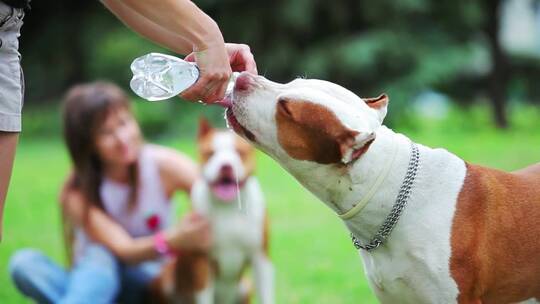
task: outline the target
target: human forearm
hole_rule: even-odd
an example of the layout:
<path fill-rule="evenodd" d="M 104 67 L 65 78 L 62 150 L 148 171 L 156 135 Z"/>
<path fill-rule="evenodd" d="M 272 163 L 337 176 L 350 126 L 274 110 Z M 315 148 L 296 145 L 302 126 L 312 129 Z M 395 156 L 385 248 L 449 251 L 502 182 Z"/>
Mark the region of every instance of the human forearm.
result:
<path fill-rule="evenodd" d="M 157 247 L 166 246 L 176 251 L 189 250 L 207 250 L 211 243 L 210 226 L 206 220 L 195 214 L 189 214 L 183 217 L 180 223 L 162 231 L 162 240 L 165 244 L 156 243 L 160 239 L 155 239 L 155 235 L 139 237 L 132 237 L 122 226 L 112 219 L 102 210 L 94 206 L 89 206 L 80 192 L 76 190 L 64 189 L 61 198 L 63 211 L 67 218 L 73 226 L 77 226 L 83 229 L 86 234 L 95 242 L 103 245 L 107 248 L 117 257 L 125 263 L 136 263 L 157 258 L 161 253 L 158 252 Z"/>
<path fill-rule="evenodd" d="M 186 54 L 191 52 L 204 50 L 215 44 L 223 44 L 224 42 L 218 26 L 213 20 L 190 1 L 186 0 L 147 0 L 143 1 L 137 0 L 107 0 L 106 3 L 116 2 L 120 2 L 158 26 L 164 31 L 172 33 L 177 36 L 182 37 L 184 43 L 177 52 Z M 136 19 L 133 23 L 137 23 Z"/>
<path fill-rule="evenodd" d="M 184 250 L 206 250 L 209 244 L 207 233 L 200 233 L 197 229 L 204 229 L 208 230 L 205 223 L 194 227 L 188 223 L 189 227 L 182 225 L 164 230 L 157 235 L 135 238 L 124 238 L 124 242 L 115 242 L 108 245 L 116 256 L 126 263 L 138 263 L 147 260 L 156 258 L 164 252 L 158 252 L 159 241 L 164 242 L 161 246 L 166 246 L 172 252 L 180 252 Z"/>
<path fill-rule="evenodd" d="M 126 242 L 118 242 L 114 244 L 107 244 L 107 245 L 113 253 L 116 256 L 123 262 L 129 264 L 136 264 L 144 261 L 156 259 L 159 255 L 155 248 L 153 238 L 151 235 L 146 237 L 133 238 Z"/>
<path fill-rule="evenodd" d="M 102 210 L 94 206 L 89 206 L 84 197 L 78 190 L 69 189 L 69 178 L 63 189 L 61 196 L 62 209 L 63 213 L 72 226 L 81 229 L 95 242 L 101 244 L 110 250 L 116 256 L 121 260 L 127 263 L 135 263 L 156 258 L 159 255 L 155 249 L 152 237 L 132 238 L 123 227 L 113 220 Z"/>
<path fill-rule="evenodd" d="M 111 12 L 127 26 L 142 36 L 177 53 L 186 54 L 186 50 L 191 51 L 192 45 L 186 40 L 180 36 L 163 28 L 159 25 L 151 21 L 120 1 L 116 0 L 104 0 L 103 3 Z"/>

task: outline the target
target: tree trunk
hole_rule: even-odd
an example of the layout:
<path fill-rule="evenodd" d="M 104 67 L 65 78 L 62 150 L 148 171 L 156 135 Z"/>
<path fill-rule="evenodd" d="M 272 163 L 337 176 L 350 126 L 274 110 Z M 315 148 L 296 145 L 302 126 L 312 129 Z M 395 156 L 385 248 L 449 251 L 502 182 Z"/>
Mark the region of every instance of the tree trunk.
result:
<path fill-rule="evenodd" d="M 487 35 L 490 47 L 490 51 L 492 64 L 492 69 L 491 74 L 488 79 L 488 92 L 493 108 L 494 121 L 497 127 L 502 128 L 508 127 L 508 122 L 506 110 L 506 106 L 507 90 L 509 78 L 508 67 L 508 60 L 502 49 L 499 39 L 499 34 L 500 22 L 499 15 L 502 2 L 501 0 L 488 0 L 484 1 L 487 17 L 485 31 Z"/>
<path fill-rule="evenodd" d="M 68 0 L 63 2 L 65 9 L 62 13 L 67 26 L 64 29 L 64 35 L 66 43 L 64 46 L 64 51 L 66 55 L 66 59 L 69 63 L 66 65 L 65 74 L 65 81 L 64 86 L 69 87 L 75 84 L 82 82 L 85 78 L 87 76 L 84 63 L 86 59 L 84 46 L 83 43 L 83 37 L 81 37 L 81 33 L 83 33 L 84 20 L 89 8 L 86 1 L 70 1 Z"/>

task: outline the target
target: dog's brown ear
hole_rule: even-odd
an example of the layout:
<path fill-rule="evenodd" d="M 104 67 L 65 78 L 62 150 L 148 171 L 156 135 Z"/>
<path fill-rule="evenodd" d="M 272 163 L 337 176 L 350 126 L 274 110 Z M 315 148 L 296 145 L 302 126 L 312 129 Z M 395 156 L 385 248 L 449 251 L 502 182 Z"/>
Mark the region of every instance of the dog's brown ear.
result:
<path fill-rule="evenodd" d="M 336 116 L 332 111 L 322 105 L 306 101 L 282 98 L 277 102 L 276 119 L 278 141 L 284 150 L 293 158 L 300 160 L 305 160 L 312 161 L 323 164 L 348 163 L 358 158 L 364 153 L 371 142 L 368 143 L 364 140 L 368 134 L 362 134 L 345 126 Z M 375 138 L 372 133 L 369 137 L 371 141 Z"/>
<path fill-rule="evenodd" d="M 203 138 L 204 137 L 210 133 L 213 129 L 213 128 L 209 122 L 205 117 L 200 117 L 199 119 L 198 138 L 199 139 Z"/>
<path fill-rule="evenodd" d="M 362 98 L 367 105 L 375 111 L 376 111 L 378 115 L 381 122 L 381 124 L 383 120 L 386 115 L 387 111 L 387 107 L 389 102 L 389 99 L 387 95 L 383 93 L 377 97 L 371 98 Z"/>

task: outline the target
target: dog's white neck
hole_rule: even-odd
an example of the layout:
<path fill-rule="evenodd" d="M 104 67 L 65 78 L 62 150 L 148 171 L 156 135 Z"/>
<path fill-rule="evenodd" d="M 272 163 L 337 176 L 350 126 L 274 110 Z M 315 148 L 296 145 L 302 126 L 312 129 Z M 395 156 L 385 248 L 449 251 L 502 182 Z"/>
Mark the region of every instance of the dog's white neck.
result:
<path fill-rule="evenodd" d="M 363 241 L 370 239 L 375 233 L 390 211 L 404 179 L 410 157 L 410 140 L 403 135 L 394 132 L 385 126 L 381 126 L 376 133 L 376 139 L 365 154 L 350 166 L 330 165 L 323 165 L 304 163 L 301 168 L 297 165 L 284 165 L 302 184 L 338 214 L 342 214 L 354 207 L 373 186 L 374 179 L 378 177 L 388 162 L 392 162 L 389 173 L 385 178 L 379 188 L 364 208 L 352 219 L 356 224 L 360 221 L 362 225 L 350 225 L 346 222 L 349 229 Z"/>
<path fill-rule="evenodd" d="M 390 212 L 394 204 L 404 180 L 407 171 L 411 156 L 411 140 L 402 134 L 398 134 L 386 127 L 382 126 L 377 132 L 377 137 L 376 139 L 366 154 L 354 164 L 350 171 L 353 191 L 344 197 L 341 203 L 344 212 L 353 208 L 366 193 L 371 190 L 376 190 L 375 194 L 371 197 L 369 201 L 363 209 L 353 217 L 345 222 L 350 231 L 364 243 L 369 242 L 377 232 L 379 228 Z M 376 189 L 372 189 L 374 180 L 378 177 L 387 165 L 391 166 L 381 185 Z"/>

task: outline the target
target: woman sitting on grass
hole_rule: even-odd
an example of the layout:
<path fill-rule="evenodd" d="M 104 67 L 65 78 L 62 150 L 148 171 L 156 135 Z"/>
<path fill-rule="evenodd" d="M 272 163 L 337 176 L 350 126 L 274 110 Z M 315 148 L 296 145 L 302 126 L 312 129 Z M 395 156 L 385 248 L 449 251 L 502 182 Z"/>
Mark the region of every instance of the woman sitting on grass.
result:
<path fill-rule="evenodd" d="M 194 214 L 189 214 L 176 225 L 172 223 L 173 210 L 170 199 L 177 190 L 189 191 L 198 174 L 197 167 L 190 159 L 178 152 L 167 148 L 144 143 L 140 129 L 130 110 L 128 99 L 122 90 L 115 85 L 100 82 L 77 86 L 70 90 L 65 101 L 63 117 L 64 136 L 74 168 L 72 174 L 66 181 L 61 197 L 63 211 L 70 224 L 76 228 L 74 243 L 73 266 L 68 272 L 38 251 L 27 249 L 18 251 L 10 260 L 10 273 L 18 289 L 24 294 L 40 303 L 112 303 L 118 301 L 125 303 L 144 302 L 150 283 L 158 274 L 169 253 L 178 250 L 207 250 L 211 242 L 208 221 Z"/>

